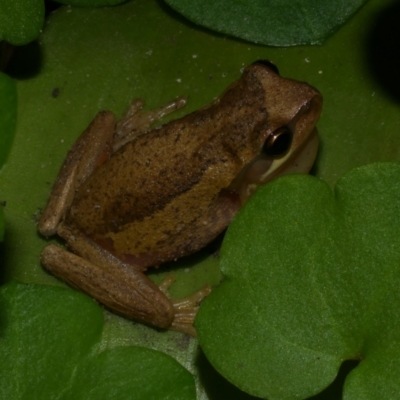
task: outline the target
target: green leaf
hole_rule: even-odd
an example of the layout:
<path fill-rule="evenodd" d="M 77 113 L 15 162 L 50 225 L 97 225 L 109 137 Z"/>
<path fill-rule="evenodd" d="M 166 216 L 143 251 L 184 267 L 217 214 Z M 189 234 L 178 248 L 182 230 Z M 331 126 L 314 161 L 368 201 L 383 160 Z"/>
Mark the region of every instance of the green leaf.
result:
<path fill-rule="evenodd" d="M 192 21 L 207 28 L 255 43 L 273 46 L 288 46 L 310 44 L 321 44 L 341 26 L 364 4 L 366 0 L 285 0 L 255 0 L 251 1 L 241 0 L 165 0 L 169 5 Z"/>
<path fill-rule="evenodd" d="M 15 45 L 21 45 L 29 43 L 38 36 L 43 26 L 44 20 L 45 9 L 43 0 L 2 0 L 0 3 L 0 40 L 4 40 Z"/>
<path fill-rule="evenodd" d="M 90 354 L 93 344 L 100 339 L 103 321 L 101 309 L 90 299 L 78 293 L 74 293 L 60 288 L 32 285 L 24 285 L 11 283 L 2 287 L 0 291 L 0 327 L 1 331 L 0 342 L 0 357 L 2 364 L 0 371 L 0 398 L 9 399 L 36 399 L 51 398 L 64 387 L 68 387 L 73 371 L 80 360 Z"/>
<path fill-rule="evenodd" d="M 0 169 L 4 164 L 11 148 L 15 131 L 16 125 L 17 101 L 17 96 L 16 87 L 14 81 L 6 75 L 0 72 Z"/>
<path fill-rule="evenodd" d="M 10 283 L 0 289 L 0 358 L 2 362 L 0 373 L 0 398 L 5 399 L 91 399 L 95 400 L 108 399 L 174 399 L 178 400 L 195 399 L 195 390 L 193 376 L 171 357 L 153 350 L 135 347 L 122 347 L 104 351 L 99 353 L 98 343 L 100 339 L 103 325 L 103 314 L 101 308 L 91 299 L 77 292 L 55 287 Z"/>
<path fill-rule="evenodd" d="M 60 3 L 73 6 L 84 7 L 94 7 L 111 6 L 126 2 L 126 0 L 57 0 L 58 3 Z"/>
<path fill-rule="evenodd" d="M 185 400 L 196 399 L 195 389 L 193 376 L 171 357 L 160 352 L 140 347 L 120 347 L 112 350 L 108 350 L 89 360 L 77 370 L 78 379 L 62 400 L 88 400 L 129 399 L 142 400 L 155 399 L 160 400 L 164 399 Z"/>
<path fill-rule="evenodd" d="M 396 399 L 400 390 L 400 344 L 398 311 L 400 304 L 400 253 L 399 249 L 400 227 L 400 163 L 376 163 L 352 170 L 339 180 L 333 193 L 326 183 L 309 176 L 285 176 L 260 189 L 229 227 L 221 252 L 221 268 L 226 279 L 203 303 L 196 321 L 201 346 L 214 367 L 238 387 L 254 395 L 270 399 L 303 399 L 320 392 L 333 381 L 343 360 L 354 359 L 362 361 L 348 376 L 344 389 L 344 399 Z"/>

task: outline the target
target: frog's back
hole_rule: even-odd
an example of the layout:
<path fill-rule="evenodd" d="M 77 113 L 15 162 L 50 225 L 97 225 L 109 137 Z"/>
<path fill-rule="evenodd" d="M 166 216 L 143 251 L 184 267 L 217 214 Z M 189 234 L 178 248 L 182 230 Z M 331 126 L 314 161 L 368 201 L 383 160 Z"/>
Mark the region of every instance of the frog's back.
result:
<path fill-rule="evenodd" d="M 222 103 L 218 101 L 208 107 L 171 122 L 137 138 L 120 149 L 88 179 L 78 192 L 67 218 L 67 223 L 75 226 L 119 257 L 146 266 L 193 252 L 204 246 L 226 227 L 240 206 L 238 196 L 227 189 L 232 181 L 257 152 L 258 148 L 252 145 L 254 139 L 249 136 L 256 125 L 266 117 L 266 110 L 262 107 L 264 94 L 260 90 L 260 94 L 251 96 L 228 93 Z M 239 91 L 244 90 L 239 86 L 233 89 Z M 156 252 L 162 254 L 153 259 Z"/>

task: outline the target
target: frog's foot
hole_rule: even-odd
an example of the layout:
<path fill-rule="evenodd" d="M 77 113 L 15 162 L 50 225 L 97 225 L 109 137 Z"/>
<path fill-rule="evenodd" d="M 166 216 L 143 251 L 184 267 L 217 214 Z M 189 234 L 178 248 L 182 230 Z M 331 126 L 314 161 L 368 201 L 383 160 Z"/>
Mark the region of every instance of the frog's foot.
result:
<path fill-rule="evenodd" d="M 201 289 L 193 294 L 182 299 L 176 300 L 172 302 L 175 312 L 175 317 L 170 329 L 186 333 L 196 337 L 196 331 L 193 325 L 200 303 L 203 299 L 211 293 L 211 288 L 208 284 Z"/>
<path fill-rule="evenodd" d="M 205 285 L 202 289 L 184 298 L 175 300 L 171 300 L 175 313 L 174 320 L 169 328 L 169 329 L 181 332 L 186 333 L 192 336 L 196 336 L 196 331 L 193 325 L 200 304 L 203 299 L 211 293 L 211 288 L 209 285 Z M 175 280 L 173 276 L 168 276 L 159 286 L 161 291 L 168 296 L 168 289 Z"/>
<path fill-rule="evenodd" d="M 137 136 L 147 132 L 152 124 L 166 115 L 184 107 L 187 102 L 187 98 L 185 96 L 181 96 L 159 108 L 147 111 L 141 111 L 144 104 L 143 100 L 139 99 L 134 99 L 125 115 L 117 124 L 114 140 L 113 149 L 114 152 Z"/>

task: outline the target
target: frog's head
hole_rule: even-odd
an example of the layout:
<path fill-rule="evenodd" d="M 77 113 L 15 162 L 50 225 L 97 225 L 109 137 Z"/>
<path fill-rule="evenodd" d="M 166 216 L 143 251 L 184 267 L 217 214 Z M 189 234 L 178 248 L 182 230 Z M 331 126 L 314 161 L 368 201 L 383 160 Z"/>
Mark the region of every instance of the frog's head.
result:
<path fill-rule="evenodd" d="M 246 67 L 243 72 L 242 79 L 255 81 L 263 86 L 264 98 L 264 106 L 268 117 L 257 127 L 257 143 L 260 150 L 258 155 L 246 167 L 242 172 L 240 178 L 240 183 L 237 187 L 243 204 L 257 187 L 278 176 L 289 173 L 309 173 L 317 154 L 319 140 L 316 125 L 321 113 L 322 105 L 322 97 L 318 90 L 305 83 L 281 77 L 276 66 L 268 61 L 260 60 Z"/>

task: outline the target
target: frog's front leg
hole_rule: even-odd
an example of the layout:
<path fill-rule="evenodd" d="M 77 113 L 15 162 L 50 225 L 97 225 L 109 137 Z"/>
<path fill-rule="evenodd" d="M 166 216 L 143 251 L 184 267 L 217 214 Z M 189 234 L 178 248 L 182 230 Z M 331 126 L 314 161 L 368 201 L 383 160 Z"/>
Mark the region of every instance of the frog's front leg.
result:
<path fill-rule="evenodd" d="M 184 107 L 187 102 L 187 98 L 185 96 L 181 96 L 158 108 L 147 111 L 141 111 L 144 103 L 140 98 L 133 101 L 125 115 L 117 124 L 113 147 L 113 151 L 117 150 L 125 144 L 135 138 L 135 137 L 148 131 L 153 123 L 164 116 Z"/>
<path fill-rule="evenodd" d="M 138 135 L 147 131 L 152 123 L 166 115 L 185 106 L 187 101 L 186 97 L 182 96 L 154 110 L 142 111 L 143 101 L 139 99 L 133 101 L 125 116 L 117 123 L 115 116 L 111 111 L 103 111 L 99 112 L 89 126 L 81 135 L 70 150 L 61 168 L 57 177 L 47 204 L 38 223 L 38 230 L 43 236 L 48 237 L 54 235 L 58 224 L 62 219 L 67 208 L 71 205 L 76 191 L 98 166 L 105 162 L 111 154 Z"/>
<path fill-rule="evenodd" d="M 110 309 L 130 319 L 134 319 L 155 327 L 175 330 L 190 334 L 195 335 L 193 323 L 200 301 L 210 293 L 210 288 L 207 286 L 187 298 L 179 300 L 170 300 L 166 294 L 166 290 L 173 281 L 170 277 L 158 287 L 138 269 L 124 263 L 106 251 L 77 231 L 65 226 L 61 223 L 58 228 L 57 233 L 66 240 L 68 246 L 73 252 L 73 254 L 55 245 L 49 245 L 43 251 L 41 257 L 42 264 L 55 275 L 77 288 L 87 293 Z"/>
<path fill-rule="evenodd" d="M 60 170 L 55 182 L 47 204 L 42 214 L 38 224 L 38 230 L 43 236 L 47 237 L 55 235 L 59 222 L 63 219 L 65 212 L 72 202 L 77 188 L 91 175 L 95 168 L 104 162 L 109 156 L 111 151 L 116 122 L 115 115 L 109 111 L 103 111 L 98 113 L 94 119 L 85 131 L 81 135 L 70 150 Z"/>

